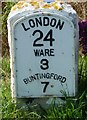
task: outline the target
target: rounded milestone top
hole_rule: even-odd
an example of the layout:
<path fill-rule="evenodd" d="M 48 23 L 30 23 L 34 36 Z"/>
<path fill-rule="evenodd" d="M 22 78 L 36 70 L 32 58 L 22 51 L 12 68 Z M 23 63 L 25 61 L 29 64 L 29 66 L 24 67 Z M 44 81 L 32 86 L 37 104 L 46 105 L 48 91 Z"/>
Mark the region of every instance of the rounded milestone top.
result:
<path fill-rule="evenodd" d="M 12 20 L 13 22 L 13 23 L 18 19 L 22 18 L 20 17 L 28 16 L 36 14 L 39 14 L 42 13 L 40 14 L 47 13 L 59 15 L 65 17 L 74 23 L 75 27 L 77 23 L 77 16 L 76 12 L 72 7 L 70 4 L 68 4 L 65 2 L 58 0 L 27 0 L 25 1 L 20 1 L 11 8 L 11 11 L 8 16 L 8 27 L 9 25 L 9 24 Z"/>

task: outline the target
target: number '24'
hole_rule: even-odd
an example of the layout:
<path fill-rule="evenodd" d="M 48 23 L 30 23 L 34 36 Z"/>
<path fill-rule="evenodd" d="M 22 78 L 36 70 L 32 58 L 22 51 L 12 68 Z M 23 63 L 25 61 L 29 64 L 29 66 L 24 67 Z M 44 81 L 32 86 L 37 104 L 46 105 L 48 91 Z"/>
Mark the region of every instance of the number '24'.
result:
<path fill-rule="evenodd" d="M 53 41 L 55 41 L 55 39 L 53 37 L 53 32 L 51 28 L 48 33 L 47 33 L 45 37 L 43 37 L 43 33 L 41 30 L 35 30 L 32 35 L 35 36 L 35 34 L 39 33 L 39 37 L 34 40 L 33 45 L 35 47 L 40 47 L 45 45 L 42 43 L 38 43 L 38 41 L 39 41 L 43 38 L 43 41 L 49 41 L 50 42 L 50 46 L 53 46 Z"/>
<path fill-rule="evenodd" d="M 43 33 L 41 30 L 35 30 L 32 35 L 35 36 L 35 34 L 39 33 L 39 37 L 38 37 L 34 40 L 33 45 L 35 47 L 40 47 L 45 45 L 42 43 L 38 43 L 38 41 L 39 41 L 43 38 L 43 41 L 49 41 L 50 42 L 50 46 L 53 46 L 53 41 L 55 41 L 55 39 L 53 37 L 53 32 L 51 28 L 48 33 L 47 33 L 45 37 L 43 37 Z M 46 59 L 42 59 L 40 63 L 41 63 L 40 68 L 43 70 L 45 70 L 49 68 L 49 64 L 48 66 L 49 61 Z M 45 93 L 46 91 L 46 89 L 49 84 L 49 82 L 41 82 L 41 84 L 44 84 L 43 92 Z"/>

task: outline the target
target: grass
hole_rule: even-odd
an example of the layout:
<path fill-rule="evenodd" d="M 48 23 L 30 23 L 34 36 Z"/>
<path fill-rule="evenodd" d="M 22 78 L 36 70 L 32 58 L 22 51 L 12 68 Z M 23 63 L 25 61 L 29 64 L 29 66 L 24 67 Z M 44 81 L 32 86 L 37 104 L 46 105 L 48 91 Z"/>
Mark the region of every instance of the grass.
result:
<path fill-rule="evenodd" d="M 10 66 L 9 57 L 4 57 L 0 59 L 0 74 L 1 72 L 0 79 L 0 91 L 1 89 L 0 96 L 0 108 L 2 107 L 1 111 L 0 112 L 0 118 L 8 120 L 11 119 L 11 120 L 14 119 L 21 120 L 19 119 L 38 120 L 60 120 L 58 119 L 64 120 L 78 119 L 83 120 L 87 120 L 87 56 L 83 56 L 85 57 L 79 57 L 79 63 L 78 61 L 79 67 L 79 82 L 78 95 L 74 98 L 67 98 L 65 95 L 65 98 L 66 104 L 63 105 L 61 104 L 57 106 L 55 104 L 55 99 L 52 103 L 48 109 L 45 109 L 40 106 L 38 106 L 38 108 L 34 106 L 30 107 L 29 105 L 26 107 L 22 107 L 18 109 L 16 106 L 16 105 L 11 97 L 10 82 Z M 2 51 L 3 57 L 6 53 L 6 55 L 9 53 L 7 44 L 7 27 L 6 20 L 7 22 L 7 17 L 11 8 L 15 3 L 9 2 L 2 2 L 2 13 L 0 17 L 0 20 L 2 17 L 2 39 L 3 37 L 2 46 Z M 81 18 L 84 16 L 82 8 L 83 8 L 81 4 L 77 4 L 73 3 L 76 5 L 73 5 L 75 8 L 78 14 Z M 79 9 L 80 7 L 81 5 L 81 9 Z M 1 28 L 0 30 L 1 32 Z"/>
<path fill-rule="evenodd" d="M 64 98 L 66 102 L 65 104 L 55 105 L 55 99 L 49 107 L 48 109 L 43 109 L 39 104 L 38 107 L 32 106 L 31 108 L 28 104 L 26 107 L 23 107 L 17 108 L 16 105 L 11 97 L 10 82 L 10 66 L 9 57 L 4 58 L 4 57 L 0 60 L 0 64 L 1 78 L 0 83 L 2 94 L 0 92 L 0 96 L 2 99 L 1 104 L 2 102 L 2 114 L 0 114 L 1 115 L 0 118 L 8 120 L 13 118 L 18 120 L 22 119 L 35 120 L 60 120 L 58 119 L 65 120 L 65 119 L 68 120 L 74 119 L 81 120 L 87 120 L 87 56 L 83 56 L 85 57 L 79 57 L 79 87 L 79 91 L 77 96 L 73 98 L 67 98 L 65 95 L 65 98 Z M 2 87 L 1 85 L 2 82 Z"/>

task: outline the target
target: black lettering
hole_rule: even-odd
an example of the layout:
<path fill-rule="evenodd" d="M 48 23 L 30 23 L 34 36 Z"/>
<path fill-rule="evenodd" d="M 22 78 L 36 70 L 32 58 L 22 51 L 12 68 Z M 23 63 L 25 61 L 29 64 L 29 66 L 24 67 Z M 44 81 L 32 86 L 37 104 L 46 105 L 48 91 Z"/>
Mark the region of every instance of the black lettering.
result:
<path fill-rule="evenodd" d="M 56 24 L 56 19 L 54 18 L 52 18 L 50 24 L 51 27 L 54 27 Z"/>
<path fill-rule="evenodd" d="M 56 73 L 54 76 L 55 81 L 56 79 L 57 81 L 58 76 Z"/>
<path fill-rule="evenodd" d="M 66 77 L 63 77 L 61 81 L 61 83 L 67 82 L 66 81 Z"/>
<path fill-rule="evenodd" d="M 54 76 L 54 73 L 51 73 L 51 80 Z"/>
<path fill-rule="evenodd" d="M 43 20 L 43 26 L 48 26 L 49 24 L 49 18 L 48 17 L 44 17 Z"/>
<path fill-rule="evenodd" d="M 43 70 L 45 70 L 49 68 L 49 64 L 48 66 L 49 61 L 47 59 L 43 59 L 39 62 L 41 63 L 40 68 Z"/>
<path fill-rule="evenodd" d="M 30 29 L 31 28 L 26 28 L 23 22 L 22 24 L 21 24 L 24 30 L 26 31 Z"/>
<path fill-rule="evenodd" d="M 50 56 L 55 56 L 54 53 L 54 49 L 50 49 Z"/>
<path fill-rule="evenodd" d="M 43 79 L 42 74 L 39 73 L 39 79 Z"/>
<path fill-rule="evenodd" d="M 41 49 L 34 49 L 34 55 L 37 56 L 54 56 L 54 49 L 43 49 L 45 50 Z"/>
<path fill-rule="evenodd" d="M 27 78 L 26 78 L 22 80 L 25 82 L 23 83 L 28 84 L 29 79 Z"/>
<path fill-rule="evenodd" d="M 45 56 L 47 56 L 48 55 L 49 57 L 49 49 L 45 49 Z"/>
<path fill-rule="evenodd" d="M 43 49 L 41 49 L 40 52 L 40 57 L 41 55 L 44 56 Z"/>
<path fill-rule="evenodd" d="M 53 37 L 53 30 L 51 28 L 50 30 L 46 35 L 43 40 L 44 41 L 49 41 L 50 42 L 50 46 L 53 46 L 53 41 L 55 41 L 55 39 Z"/>
<path fill-rule="evenodd" d="M 40 25 L 41 27 L 42 25 L 42 21 L 40 16 L 39 19 L 35 18 L 37 27 Z"/>
<path fill-rule="evenodd" d="M 42 75 L 42 79 L 46 78 L 46 74 L 44 72 Z"/>
<path fill-rule="evenodd" d="M 36 79 L 35 75 L 31 76 L 33 77 L 33 80 L 37 80 Z"/>
<path fill-rule="evenodd" d="M 34 49 L 34 52 L 35 56 L 40 56 L 40 50 L 36 49 Z"/>
<path fill-rule="evenodd" d="M 29 22 L 30 27 L 33 28 L 35 27 L 35 23 L 33 19 L 30 19 Z"/>
<path fill-rule="evenodd" d="M 45 84 L 44 87 L 43 91 L 45 94 L 46 90 L 46 89 L 49 84 L 49 82 L 41 82 L 41 84 Z"/>
<path fill-rule="evenodd" d="M 64 24 L 64 22 L 61 23 L 61 20 L 59 20 L 56 27 L 57 29 L 59 26 L 59 30 L 61 30 L 63 28 Z"/>
<path fill-rule="evenodd" d="M 44 45 L 36 42 L 39 42 L 37 41 L 42 42 L 40 41 L 43 37 L 43 32 L 39 30 L 35 30 L 32 35 L 34 36 L 36 33 L 39 33 L 39 37 L 34 40 L 33 46 L 38 47 L 40 47 Z"/>
<path fill-rule="evenodd" d="M 24 83 L 27 84 L 30 82 L 33 82 L 37 80 L 44 79 L 51 79 L 60 81 L 61 83 L 65 83 L 66 81 L 66 77 L 64 77 L 61 75 L 60 75 L 53 73 L 37 73 L 33 75 L 32 75 L 27 78 L 23 79 Z M 42 69 L 45 70 L 47 68 L 44 66 L 44 69 L 42 65 Z M 43 63 L 43 65 L 47 64 L 45 63 Z M 43 60 L 43 59 L 42 58 L 42 60 Z"/>
<path fill-rule="evenodd" d="M 47 80 L 48 79 L 50 79 L 50 74 L 48 72 L 46 75 Z"/>
<path fill-rule="evenodd" d="M 39 74 L 38 73 L 34 75 L 38 78 L 35 78 L 39 80 Z"/>
<path fill-rule="evenodd" d="M 60 74 L 58 77 L 59 81 L 61 81 L 62 77 Z"/>
<path fill-rule="evenodd" d="M 28 82 L 30 82 L 34 81 L 33 76 L 31 76 L 29 77 L 31 81 Z"/>

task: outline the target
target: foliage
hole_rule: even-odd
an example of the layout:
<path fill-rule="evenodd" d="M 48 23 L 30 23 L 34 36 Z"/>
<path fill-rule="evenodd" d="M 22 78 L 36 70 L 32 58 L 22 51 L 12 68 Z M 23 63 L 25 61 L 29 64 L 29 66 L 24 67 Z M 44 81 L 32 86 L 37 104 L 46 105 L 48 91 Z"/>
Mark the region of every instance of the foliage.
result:
<path fill-rule="evenodd" d="M 84 93 L 81 95 L 82 96 L 76 99 L 75 97 L 75 99 L 71 98 L 66 98 L 66 104 L 64 105 L 60 105 L 55 107 L 55 103 L 53 106 L 53 103 L 51 107 L 48 111 L 48 113 L 47 118 L 51 118 L 52 119 L 53 118 L 58 119 L 59 118 L 63 120 L 67 119 L 65 120 L 78 119 L 84 119 L 85 120 L 86 114 L 86 110 L 85 112 L 86 108 L 86 105 L 84 101 L 85 93 Z"/>
<path fill-rule="evenodd" d="M 79 31 L 80 45 L 82 50 L 82 54 L 87 55 L 87 20 L 82 20 L 84 21 L 80 21 L 79 24 Z"/>
<path fill-rule="evenodd" d="M 8 38 L 7 25 L 7 18 L 11 8 L 15 3 L 13 2 L 2 2 L 2 56 L 3 56 L 7 55 L 5 56 L 9 55 L 9 53 L 8 40 L 7 42 Z M 87 10 L 86 12 L 87 6 L 87 1 L 85 2 L 69 2 L 69 4 L 71 4 L 75 10 L 76 10 L 78 15 L 81 19 L 81 20 L 86 19 L 87 19 Z M 87 42 L 86 43 L 87 45 Z"/>
<path fill-rule="evenodd" d="M 79 76 L 79 91 L 81 94 L 84 90 L 87 91 L 87 56 L 84 56 L 80 58 L 79 61 L 79 66 L 78 64 L 79 68 L 78 69 L 80 70 L 78 71 L 79 73 L 78 72 Z"/>
<path fill-rule="evenodd" d="M 6 54 L 6 57 L 9 53 L 8 41 L 8 37 L 7 24 L 7 18 L 12 6 L 16 3 L 13 2 L 2 2 L 2 17 L 1 15 L 2 23 L 2 57 L 4 55 L 5 56 Z"/>
<path fill-rule="evenodd" d="M 0 92 L 0 96 L 2 99 L 2 118 L 7 120 L 12 118 L 20 120 L 21 118 L 26 119 L 26 118 L 30 120 L 34 119 L 35 120 L 52 120 L 50 119 L 56 120 L 60 120 L 58 119 L 65 120 L 66 119 L 70 120 L 76 118 L 74 119 L 82 120 L 86 120 L 87 118 L 87 56 L 86 56 L 81 57 L 80 55 L 79 60 L 79 78 L 78 95 L 74 98 L 67 98 L 65 95 L 65 98 L 62 98 L 67 102 L 64 104 L 56 105 L 55 102 L 55 98 L 54 100 L 51 105 L 50 105 L 48 109 L 45 109 L 38 105 L 38 108 L 37 108 L 34 106 L 30 107 L 29 105 L 24 107 L 25 106 L 18 108 L 17 107 L 14 101 L 11 97 L 10 82 L 10 66 L 9 57 L 4 57 L 0 59 L 0 72 L 1 74 L 0 79 L 1 77 L 0 83 L 0 87 L 2 83 L 2 85 L 1 90 L 2 88 L 2 95 Z M 7 17 L 9 13 L 11 8 L 15 3 L 9 2 L 2 2 L 2 49 L 2 55 L 6 55 L 7 56 L 9 52 L 8 51 L 7 33 Z M 80 16 L 81 13 L 78 12 Z M 78 8 L 80 7 L 76 7 L 76 9 Z M 81 10 L 80 8 L 79 10 Z"/>
<path fill-rule="evenodd" d="M 60 120 L 58 119 L 66 120 L 64 119 L 69 120 L 73 119 L 82 120 L 86 120 L 87 118 L 87 85 L 87 56 L 83 56 L 85 57 L 79 57 L 79 86 L 78 90 L 79 88 L 78 93 L 79 93 L 76 97 L 72 98 L 68 98 L 65 96 L 66 97 L 62 99 L 65 100 L 65 104 L 61 104 L 57 105 L 55 103 L 55 99 L 53 100 L 51 105 L 50 105 L 48 109 L 43 109 L 39 104 L 38 107 L 32 106 L 31 108 L 29 105 L 18 108 L 17 107 L 14 101 L 11 97 L 10 82 L 10 71 L 9 58 L 2 58 L 2 68 L 0 65 L 1 74 L 2 72 L 2 77 L 0 82 L 0 84 L 2 80 L 2 112 L 2 117 L 3 119 L 7 119 L 11 118 L 17 119 L 19 120 L 23 118 L 23 119 L 27 119 L 32 120 L 32 119 L 37 120 L 49 120 L 53 119 Z"/>
<path fill-rule="evenodd" d="M 82 0 L 84 1 L 80 0 L 82 1 L 78 0 L 74 1 L 74 0 L 73 1 L 69 0 L 72 2 L 69 2 L 75 10 L 77 13 L 80 20 L 87 20 L 87 0 Z"/>

